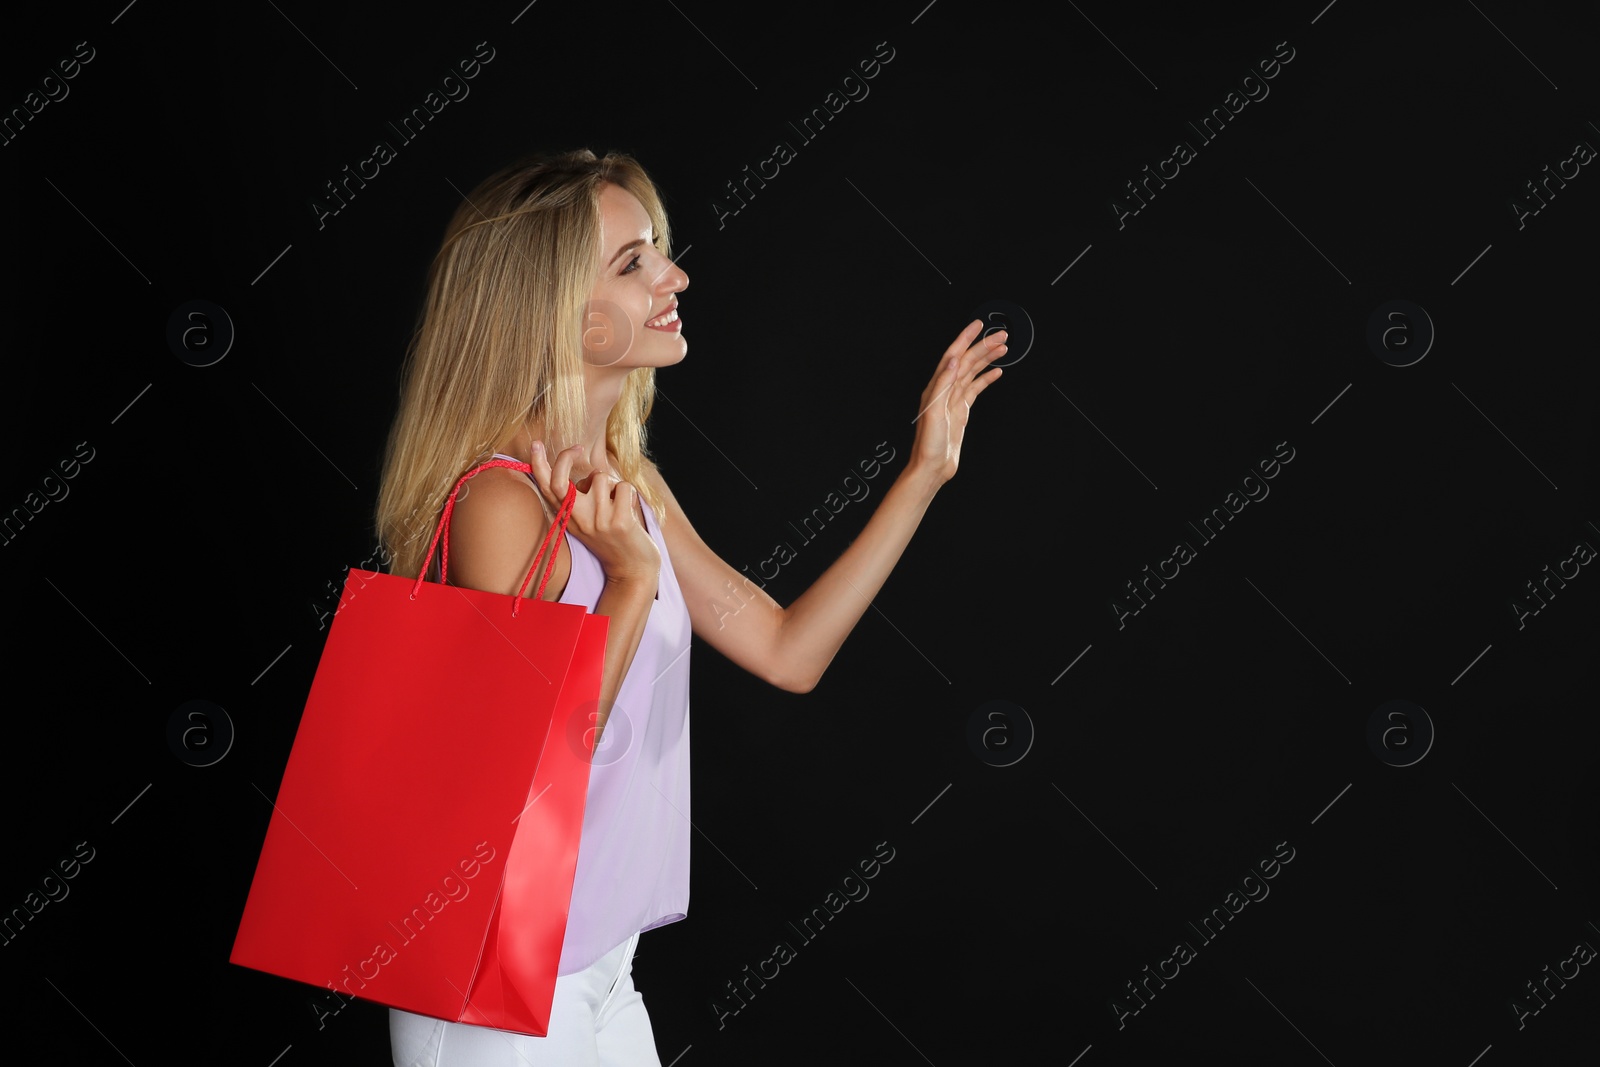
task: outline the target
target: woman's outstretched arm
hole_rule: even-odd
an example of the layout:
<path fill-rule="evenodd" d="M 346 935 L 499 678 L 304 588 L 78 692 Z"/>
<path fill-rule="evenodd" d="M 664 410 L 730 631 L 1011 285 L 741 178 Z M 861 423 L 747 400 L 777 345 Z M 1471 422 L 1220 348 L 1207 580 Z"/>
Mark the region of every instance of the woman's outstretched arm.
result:
<path fill-rule="evenodd" d="M 919 401 L 916 437 L 908 464 L 888 490 L 863 530 L 839 558 L 786 609 L 721 559 L 697 535 L 654 466 L 646 471 L 674 512 L 663 527 L 675 571 L 689 607 L 694 632 L 735 663 L 779 688 L 801 694 L 813 689 L 896 565 L 938 489 L 955 474 L 971 402 L 1003 372 L 986 365 L 1006 352 L 1004 331 L 973 342 L 983 323 L 975 319 L 952 343 Z"/>

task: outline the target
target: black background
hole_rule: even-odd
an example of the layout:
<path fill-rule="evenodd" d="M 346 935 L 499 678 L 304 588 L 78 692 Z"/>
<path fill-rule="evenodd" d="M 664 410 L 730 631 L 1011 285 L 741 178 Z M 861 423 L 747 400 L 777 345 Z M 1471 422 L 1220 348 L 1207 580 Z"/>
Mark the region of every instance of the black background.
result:
<path fill-rule="evenodd" d="M 989 299 L 1025 308 L 1036 338 L 974 406 L 959 468 L 816 691 L 800 697 L 765 686 L 697 640 L 693 655 L 694 869 L 690 919 L 644 935 L 634 965 L 664 1063 L 984 1062 L 1030 1056 L 1093 1067 L 1207 1053 L 1271 1064 L 1588 1062 L 1600 991 L 1591 965 L 1519 1027 L 1511 1002 L 1582 940 L 1600 947 L 1593 665 L 1600 580 L 1589 566 L 1519 628 L 1512 599 L 1600 531 L 1594 488 L 1593 251 L 1600 181 L 1587 165 L 1520 227 L 1511 203 L 1523 185 L 1599 139 L 1592 22 L 1567 5 L 1259 5 L 815 4 L 766 10 L 674 4 L 205 7 L 116 1 L 33 16 L 4 37 L 0 108 L 11 109 L 84 39 L 96 56 L 0 153 L 0 178 L 18 224 L 8 244 L 4 509 L 10 513 L 84 440 L 94 459 L 4 546 L 9 588 L 5 912 L 85 840 L 96 858 L 4 947 L 14 1039 L 44 1034 L 56 1062 L 389 1063 L 385 1009 L 363 1001 L 319 1022 L 305 986 L 227 961 L 276 792 L 324 637 L 318 607 L 370 551 L 378 466 L 428 260 L 461 193 L 522 151 L 577 146 L 634 152 L 664 190 L 689 288 L 682 299 L 688 358 L 661 373 L 651 442 L 700 534 L 731 565 L 754 567 L 884 441 L 898 455 L 767 590 L 790 604 L 858 534 L 907 458 L 919 395 L 948 343 Z M 1111 603 L 1281 441 L 1295 451 L 1259 500 L 1120 629 Z M 309 202 L 483 40 L 496 58 L 322 229 Z M 1281 841 L 1295 851 L 1270 888 L 1120 1029 L 1111 1003 Z M 711 1003 L 883 841 L 896 857 L 796 960 L 721 1026 Z M 189 367 L 165 343 L 168 316 L 194 298 L 225 307 L 238 334 L 221 363 Z M 223 706 L 238 733 L 222 762 L 189 767 L 167 745 L 168 716 L 192 698 Z M 1397 298 L 1424 307 L 1438 336 L 1420 363 L 1389 366 L 1365 342 L 1371 312 Z M 1437 734 L 1421 762 L 1391 767 L 1366 743 L 1368 716 L 1395 698 L 1424 707 Z M 1282 41 L 1295 55 L 1210 145 L 1188 130 Z M 883 41 L 894 57 L 809 145 L 789 130 Z M 1120 229 L 1111 201 L 1182 138 L 1198 155 Z M 1021 760 L 991 767 L 967 740 L 974 710 L 994 699 L 1025 709 L 1003 732 Z M 782 139 L 797 157 L 720 227 L 712 201 Z"/>

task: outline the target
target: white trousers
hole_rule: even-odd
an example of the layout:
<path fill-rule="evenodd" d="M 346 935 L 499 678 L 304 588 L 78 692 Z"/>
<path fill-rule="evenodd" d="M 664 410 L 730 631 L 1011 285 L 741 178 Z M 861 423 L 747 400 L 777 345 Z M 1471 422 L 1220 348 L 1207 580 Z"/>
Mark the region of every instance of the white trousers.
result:
<path fill-rule="evenodd" d="M 464 1023 L 454 1023 L 390 1008 L 391 1048 L 395 1067 L 540 1067 L 559 1064 L 574 1067 L 660 1067 L 651 1025 L 641 994 L 635 989 L 631 975 L 632 960 L 639 936 L 637 932 L 585 970 L 556 978 L 548 1036 L 540 1038 Z"/>

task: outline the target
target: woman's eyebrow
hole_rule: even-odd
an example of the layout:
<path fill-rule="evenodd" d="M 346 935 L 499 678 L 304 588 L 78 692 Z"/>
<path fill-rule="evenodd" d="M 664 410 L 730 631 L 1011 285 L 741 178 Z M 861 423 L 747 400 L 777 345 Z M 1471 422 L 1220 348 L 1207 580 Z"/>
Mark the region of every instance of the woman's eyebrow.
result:
<path fill-rule="evenodd" d="M 639 238 L 622 246 L 607 264 L 608 266 L 615 263 L 620 257 L 630 250 L 639 246 L 650 242 L 643 238 Z"/>

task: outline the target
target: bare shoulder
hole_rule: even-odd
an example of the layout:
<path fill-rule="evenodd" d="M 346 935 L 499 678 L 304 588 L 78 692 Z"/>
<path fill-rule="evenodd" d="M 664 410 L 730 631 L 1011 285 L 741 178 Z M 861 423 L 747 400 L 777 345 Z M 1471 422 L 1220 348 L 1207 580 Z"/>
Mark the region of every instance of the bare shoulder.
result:
<path fill-rule="evenodd" d="M 470 479 L 457 499 L 450 526 L 450 552 L 448 578 L 449 584 L 514 596 L 522 586 L 551 522 L 537 489 L 524 473 L 503 467 L 484 470 Z M 571 569 L 571 556 L 563 538 L 543 600 L 557 600 L 565 588 Z M 532 597 L 538 578 L 537 574 L 523 595 Z M 540 561 L 539 575 L 543 572 L 544 560 Z"/>

